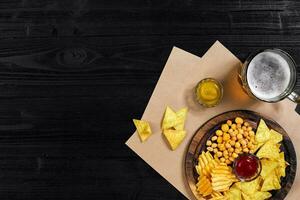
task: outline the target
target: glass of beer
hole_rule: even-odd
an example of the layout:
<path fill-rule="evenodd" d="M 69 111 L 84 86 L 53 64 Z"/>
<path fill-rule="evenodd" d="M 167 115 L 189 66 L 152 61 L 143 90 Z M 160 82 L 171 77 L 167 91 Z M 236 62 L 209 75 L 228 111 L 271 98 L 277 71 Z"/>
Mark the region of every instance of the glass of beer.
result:
<path fill-rule="evenodd" d="M 259 100 L 272 103 L 282 100 L 286 97 L 295 102 L 300 104 L 300 97 L 294 90 L 296 83 L 297 76 L 296 70 L 296 66 L 295 62 L 290 55 L 286 52 L 282 50 L 278 49 L 264 49 L 266 50 L 261 50 L 249 56 L 246 60 L 242 67 L 240 75 L 242 82 L 243 87 L 249 95 Z"/>

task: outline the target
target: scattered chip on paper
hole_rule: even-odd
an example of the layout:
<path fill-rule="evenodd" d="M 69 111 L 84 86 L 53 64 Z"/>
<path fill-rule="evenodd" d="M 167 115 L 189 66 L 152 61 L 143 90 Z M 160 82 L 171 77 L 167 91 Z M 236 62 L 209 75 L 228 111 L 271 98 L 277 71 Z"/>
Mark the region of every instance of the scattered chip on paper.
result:
<path fill-rule="evenodd" d="M 151 125 L 147 122 L 142 120 L 133 119 L 133 121 L 136 127 L 138 133 L 142 142 L 146 141 L 148 138 L 152 133 L 150 126 Z"/>

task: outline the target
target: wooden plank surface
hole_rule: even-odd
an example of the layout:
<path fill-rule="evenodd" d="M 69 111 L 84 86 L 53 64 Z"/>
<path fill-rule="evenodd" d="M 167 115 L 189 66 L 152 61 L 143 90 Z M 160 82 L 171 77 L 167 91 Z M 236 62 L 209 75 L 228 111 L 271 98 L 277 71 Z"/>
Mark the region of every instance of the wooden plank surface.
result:
<path fill-rule="evenodd" d="M 299 66 L 300 62 L 300 2 L 293 0 L 258 1 L 242 0 L 221 1 L 217 0 L 143 1 L 63 0 L 38 0 L 34 1 L 16 0 L 0 1 L 0 181 L 0 192 L 2 199 L 183 199 L 182 195 L 171 186 L 123 144 L 135 129 L 130 120 L 141 116 L 171 50 L 174 45 L 201 56 L 214 41 L 218 39 L 243 61 L 250 52 L 260 48 L 279 47 L 291 53 Z"/>

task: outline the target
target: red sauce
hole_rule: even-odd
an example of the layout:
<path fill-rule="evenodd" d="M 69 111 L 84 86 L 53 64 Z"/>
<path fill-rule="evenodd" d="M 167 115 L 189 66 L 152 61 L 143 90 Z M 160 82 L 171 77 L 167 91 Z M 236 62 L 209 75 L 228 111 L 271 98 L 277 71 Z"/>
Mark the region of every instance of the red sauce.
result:
<path fill-rule="evenodd" d="M 255 157 L 251 155 L 240 155 L 236 161 L 235 170 L 237 174 L 240 178 L 248 179 L 255 176 L 257 174 L 259 166 L 259 162 L 258 158 Z"/>

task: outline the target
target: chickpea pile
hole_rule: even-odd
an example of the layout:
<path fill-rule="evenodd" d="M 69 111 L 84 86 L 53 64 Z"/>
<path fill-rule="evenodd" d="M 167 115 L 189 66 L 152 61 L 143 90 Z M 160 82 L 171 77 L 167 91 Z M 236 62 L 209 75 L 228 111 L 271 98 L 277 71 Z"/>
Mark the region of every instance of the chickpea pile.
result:
<path fill-rule="evenodd" d="M 236 117 L 234 121 L 229 120 L 224 124 L 221 125 L 221 129 L 217 130 L 214 136 L 211 137 L 211 140 L 207 140 L 206 144 L 207 150 L 214 153 L 214 157 L 219 159 L 222 163 L 231 164 L 234 160 L 234 159 L 238 157 L 238 154 L 245 153 L 253 153 L 256 143 L 255 138 L 255 134 L 251 127 L 249 123 L 244 121 L 241 117 Z"/>

